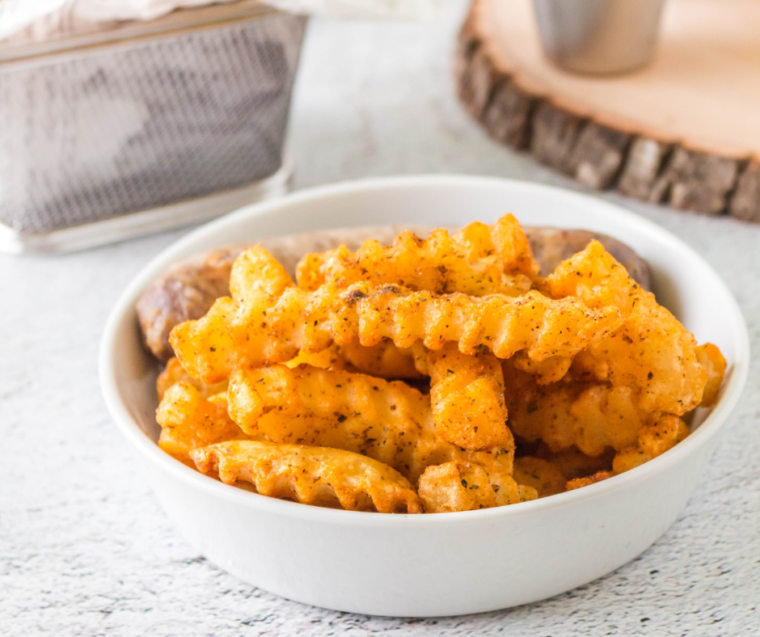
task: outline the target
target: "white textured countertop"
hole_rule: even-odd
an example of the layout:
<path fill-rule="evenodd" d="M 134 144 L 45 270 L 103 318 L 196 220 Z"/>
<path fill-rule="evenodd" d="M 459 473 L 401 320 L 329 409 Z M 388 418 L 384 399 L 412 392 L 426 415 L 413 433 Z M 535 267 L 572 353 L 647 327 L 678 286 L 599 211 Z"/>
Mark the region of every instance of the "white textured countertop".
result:
<path fill-rule="evenodd" d="M 111 422 L 99 393 L 96 365 L 98 342 L 106 316 L 124 286 L 148 260 L 187 231 L 179 231 L 56 258 L 0 258 L 0 435 L 0 635 L 149 635 L 153 637 L 197 635 L 296 635 L 303 637 L 376 634 L 463 637 L 500 634 L 514 636 L 678 635 L 698 637 L 760 635 L 760 364 L 756 355 L 747 389 L 706 474 L 682 517 L 649 551 L 609 576 L 551 600 L 502 612 L 435 620 L 402 620 L 335 613 L 286 601 L 242 583 L 206 562 L 175 532 L 151 492 L 130 449 Z M 298 188 L 352 178 L 400 173 L 453 172 L 505 176 L 568 185 L 573 184 L 488 141 L 455 101 L 449 70 L 454 35 L 465 4 L 451 1 L 446 23 L 424 25 L 311 22 L 294 107 L 292 133 Z M 746 316 L 755 353 L 760 351 L 760 228 L 723 218 L 709 219 L 638 204 L 607 195 L 675 232 L 708 259 L 732 289 Z"/>

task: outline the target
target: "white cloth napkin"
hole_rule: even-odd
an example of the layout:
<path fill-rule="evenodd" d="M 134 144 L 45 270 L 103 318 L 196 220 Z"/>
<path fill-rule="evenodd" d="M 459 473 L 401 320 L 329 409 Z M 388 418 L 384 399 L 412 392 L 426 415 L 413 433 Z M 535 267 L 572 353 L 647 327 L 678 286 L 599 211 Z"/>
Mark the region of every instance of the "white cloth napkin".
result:
<path fill-rule="evenodd" d="M 128 20 L 152 20 L 177 9 L 226 2 L 233 2 L 237 0 L 0 0 L 0 41 L 23 31 L 29 39 L 36 40 L 70 34 L 82 30 L 82 26 Z M 439 13 L 441 0 L 262 0 L 267 4 L 286 11 L 308 14 L 319 14 L 347 18 L 378 18 L 431 19 Z"/>

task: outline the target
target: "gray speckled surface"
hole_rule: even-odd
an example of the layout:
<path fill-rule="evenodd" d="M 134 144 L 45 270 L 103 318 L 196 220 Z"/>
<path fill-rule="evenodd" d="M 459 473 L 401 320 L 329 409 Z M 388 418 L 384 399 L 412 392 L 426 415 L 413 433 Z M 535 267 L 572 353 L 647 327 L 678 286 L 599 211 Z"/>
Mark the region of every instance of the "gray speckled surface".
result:
<path fill-rule="evenodd" d="M 671 635 L 702 637 L 760 635 L 760 365 L 755 358 L 746 392 L 696 493 L 679 521 L 644 555 L 605 578 L 551 600 L 503 612 L 436 620 L 401 620 L 348 615 L 302 606 L 249 587 L 204 561 L 172 528 L 153 496 L 131 452 L 110 421 L 100 396 L 96 372 L 97 343 L 108 311 L 127 282 L 149 259 L 186 231 L 179 231 L 58 258 L 0 258 L 0 329 L 0 635 L 179 635 L 299 635 L 303 637 L 375 634 L 458 637 L 505 634 L 510 636 Z M 298 165 L 297 188 L 370 175 L 443 171 L 506 176 L 573 186 L 526 159 L 491 144 L 455 103 L 449 72 L 452 38 L 465 4 L 451 1 L 445 23 L 425 25 L 312 22 L 294 105 L 292 140 Z M 724 219 L 709 219 L 632 203 L 612 195 L 603 195 L 671 229 L 701 253 L 727 281 L 745 312 L 755 352 L 760 351 L 760 228 Z"/>

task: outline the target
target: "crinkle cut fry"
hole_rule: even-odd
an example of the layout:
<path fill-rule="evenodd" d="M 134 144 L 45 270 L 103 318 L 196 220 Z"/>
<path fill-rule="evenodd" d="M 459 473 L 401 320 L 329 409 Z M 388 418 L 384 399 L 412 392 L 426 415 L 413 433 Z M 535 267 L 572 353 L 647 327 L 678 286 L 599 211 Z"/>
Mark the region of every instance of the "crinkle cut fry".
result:
<path fill-rule="evenodd" d="M 299 286 L 313 292 L 325 283 L 334 283 L 343 287 L 362 281 L 378 284 L 397 284 L 415 290 L 424 290 L 439 294 L 459 292 L 474 296 L 497 293 L 512 295 L 520 295 L 529 289 L 538 270 L 538 266 L 532 255 L 529 242 L 517 220 L 511 215 L 505 215 L 492 227 L 479 223 L 474 223 L 452 236 L 445 230 L 439 229 L 432 232 L 429 238 L 423 240 L 410 232 L 401 232 L 390 247 L 383 247 L 378 241 L 370 239 L 364 243 L 356 253 L 351 253 L 346 246 L 318 254 L 307 254 L 298 265 L 297 278 Z"/>
<path fill-rule="evenodd" d="M 673 315 L 657 303 L 653 294 L 642 289 L 598 241 L 592 241 L 585 250 L 562 262 L 544 282 L 542 288 L 552 298 L 576 297 L 592 308 L 615 306 L 620 310 L 625 320 L 620 329 L 593 343 L 575 359 L 572 369 L 575 373 L 609 381 L 616 386 L 627 386 L 637 389 L 641 394 L 642 408 L 649 412 L 660 411 L 681 415 L 695 408 L 702 400 L 707 374 L 697 355 L 697 343 L 692 334 L 683 327 Z"/>
<path fill-rule="evenodd" d="M 182 367 L 180 362 L 175 356 L 168 360 L 165 368 L 158 377 L 156 384 L 156 388 L 159 400 L 160 402 L 167 390 L 178 383 L 183 382 L 194 386 L 200 393 L 203 398 L 207 398 L 226 391 L 227 387 L 227 380 L 213 385 L 207 385 L 191 377 Z"/>
<path fill-rule="evenodd" d="M 486 450 L 510 441 L 512 436 L 507 427 L 507 409 L 504 398 L 504 385 L 501 362 L 490 353 L 479 353 L 472 355 L 461 354 L 454 343 L 448 343 L 441 350 L 428 351 L 426 364 L 431 381 L 430 399 L 437 435 L 455 445 L 470 450 Z"/>
<path fill-rule="evenodd" d="M 458 248 L 446 230 L 435 230 L 428 239 L 422 240 L 410 232 L 401 233 L 390 248 L 383 247 L 378 241 L 371 239 L 365 242 L 357 253 L 352 253 L 344 246 L 322 254 L 309 254 L 301 260 L 297 273 L 299 286 L 312 292 L 327 282 L 343 287 L 362 281 L 378 284 L 395 283 L 414 290 L 424 290 L 439 294 L 459 292 L 474 296 L 498 293 L 516 297 L 532 288 L 532 279 L 524 274 L 508 275 L 494 255 L 470 262 Z"/>
<path fill-rule="evenodd" d="M 458 512 L 503 506 L 534 499 L 538 496 L 534 488 L 517 484 L 512 477 L 497 482 L 481 466 L 462 461 L 453 461 L 444 464 L 428 467 L 420 478 L 418 492 L 426 513 Z"/>
<path fill-rule="evenodd" d="M 662 413 L 651 422 L 642 427 L 638 435 L 636 443 L 629 446 L 616 453 L 613 462 L 612 471 L 599 471 L 590 476 L 573 479 L 567 482 L 567 489 L 571 490 L 591 485 L 635 468 L 661 455 L 672 448 L 687 437 L 689 433 L 687 425 L 677 416 Z"/>
<path fill-rule="evenodd" d="M 365 347 L 356 341 L 339 348 L 340 354 L 357 372 L 387 379 L 411 379 L 422 378 L 422 374 L 416 369 L 412 355 L 411 350 L 399 348 L 390 340 L 385 339 L 370 347 Z"/>
<path fill-rule="evenodd" d="M 228 415 L 226 399 L 216 395 L 210 400 L 195 386 L 187 383 L 179 382 L 167 389 L 157 410 L 156 420 L 162 428 L 158 443 L 160 448 L 185 464 L 193 466 L 189 454 L 192 449 L 223 441 L 250 439 Z"/>
<path fill-rule="evenodd" d="M 301 351 L 294 358 L 284 363 L 292 369 L 302 365 L 307 365 L 318 368 L 336 370 L 344 370 L 353 366 L 344 356 L 342 351 L 335 346 L 313 353 Z"/>
<path fill-rule="evenodd" d="M 320 288 L 306 312 L 305 338 L 309 341 L 305 347 L 321 347 L 321 342 L 333 339 L 340 345 L 358 340 L 362 345 L 370 346 L 387 337 L 401 348 L 411 347 L 419 339 L 430 349 L 440 349 L 447 342 L 457 342 L 461 353 L 472 354 L 484 349 L 491 351 L 499 358 L 507 358 L 524 349 L 530 357 L 539 360 L 558 355 L 573 355 L 592 341 L 606 335 L 619 326 L 621 317 L 616 309 L 590 310 L 574 299 L 550 300 L 534 290 L 516 298 L 496 295 L 472 297 L 457 293 L 438 297 L 427 292 L 411 292 L 396 285 L 374 286 L 359 282 L 342 293 L 327 285 Z"/>
<path fill-rule="evenodd" d="M 473 222 L 456 233 L 454 237 L 458 244 L 463 247 L 470 260 L 480 259 L 495 254 L 503 268 L 509 274 L 522 274 L 534 279 L 540 271 L 540 266 L 533 255 L 530 243 L 519 222 L 512 214 L 505 214 L 491 227 L 481 222 Z"/>
<path fill-rule="evenodd" d="M 222 482 L 233 485 L 241 480 L 252 484 L 258 493 L 265 496 L 295 500 L 300 503 L 321 506 L 339 506 L 343 509 L 357 511 L 375 511 L 383 513 L 421 513 L 422 509 L 418 496 L 405 478 L 393 469 L 368 457 L 338 449 L 279 444 L 260 441 L 232 441 L 203 447 L 190 452 L 198 470 L 204 473 L 217 473 Z"/>
<path fill-rule="evenodd" d="M 608 479 L 616 475 L 612 472 L 608 471 L 600 471 L 590 476 L 574 479 L 567 482 L 566 490 L 569 491 L 591 485 Z"/>
<path fill-rule="evenodd" d="M 524 456 L 515 459 L 513 478 L 518 484 L 534 488 L 537 492 L 537 497 L 541 498 L 560 493 L 565 491 L 567 480 L 559 469 L 549 461 L 536 457 Z"/>
<path fill-rule="evenodd" d="M 723 381 L 727 367 L 727 362 L 720 351 L 718 347 L 711 343 L 706 343 L 696 348 L 696 353 L 701 365 L 706 369 L 707 379 L 700 406 L 705 407 L 711 407 L 718 401 L 719 391 Z"/>
<path fill-rule="evenodd" d="M 436 435 L 429 397 L 401 382 L 392 382 L 360 374 L 311 368 L 307 365 L 292 370 L 280 364 L 264 368 L 236 370 L 231 377 L 228 398 L 230 416 L 249 434 L 262 436 L 274 442 L 339 448 L 366 455 L 393 467 L 414 483 L 428 466 L 459 460 L 482 466 L 494 480 L 507 479 L 512 473 L 514 442 L 510 433 L 504 444 L 487 451 L 468 451 L 447 442 Z"/>
<path fill-rule="evenodd" d="M 618 452 L 613 460 L 613 473 L 619 474 L 641 465 L 673 448 L 678 443 L 685 439 L 689 433 L 688 427 L 681 419 L 673 415 L 663 414 L 658 416 L 640 430 L 635 443 Z"/>
<path fill-rule="evenodd" d="M 568 481 L 568 489 L 577 488 L 626 471 L 660 455 L 674 446 L 688 435 L 688 428 L 678 416 L 658 412 L 649 413 L 641 410 L 639 397 L 628 387 L 612 387 L 606 384 L 571 381 L 545 386 L 539 385 L 533 377 L 513 368 L 508 360 L 503 364 L 507 402 L 510 413 L 509 425 L 515 434 L 529 441 L 542 440 L 554 452 L 576 448 L 588 456 L 598 456 L 610 448 L 617 450 L 612 465 L 613 471 L 598 471 L 595 478 L 583 477 Z"/>
<path fill-rule="evenodd" d="M 256 360 L 259 364 L 270 361 L 285 362 L 294 359 L 301 349 L 298 344 L 302 333 L 300 314 L 305 297 L 303 291 L 296 287 L 286 271 L 270 253 L 259 245 L 241 252 L 233 264 L 230 281 L 231 297 L 222 297 L 216 300 L 204 317 L 195 321 L 187 321 L 174 327 L 170 336 L 170 342 L 184 369 L 194 378 L 208 384 L 220 382 L 228 378 L 232 369 Z M 267 312 L 277 304 L 290 310 L 278 313 L 274 320 Z M 329 343 L 317 351 L 327 349 Z"/>
<path fill-rule="evenodd" d="M 509 413 L 508 423 L 513 433 L 529 441 L 542 440 L 555 452 L 575 446 L 588 456 L 598 456 L 609 446 L 619 450 L 634 443 L 641 428 L 651 419 L 651 415 L 640 408 L 640 400 L 635 391 L 627 387 L 612 387 L 604 383 L 588 382 L 561 382 L 549 385 L 540 385 L 533 376 L 514 368 L 510 361 L 503 361 L 506 403 Z"/>
<path fill-rule="evenodd" d="M 413 292 L 394 285 L 376 286 L 362 281 L 344 290 L 328 283 L 311 294 L 296 287 L 286 287 L 278 297 L 268 289 L 254 288 L 242 299 L 219 298 L 202 320 L 184 322 L 173 329 L 170 340 L 178 358 L 191 376 L 206 383 L 222 382 L 235 367 L 262 365 L 290 360 L 300 351 L 317 352 L 335 344 L 342 346 L 357 342 L 364 346 L 374 346 L 386 338 L 402 349 L 420 340 L 430 349 L 439 349 L 448 341 L 458 342 L 460 352 L 471 354 L 484 349 L 492 351 L 498 358 L 508 358 L 523 349 L 530 358 L 538 361 L 557 356 L 571 356 L 617 328 L 622 320 L 616 308 L 591 309 L 574 298 L 552 300 L 533 290 L 517 298 L 498 295 L 471 297 L 461 294 L 437 296 L 427 292 Z M 255 257 L 267 267 L 266 259 L 274 259 L 260 247 Z M 254 268 L 255 259 L 244 252 L 242 263 Z"/>

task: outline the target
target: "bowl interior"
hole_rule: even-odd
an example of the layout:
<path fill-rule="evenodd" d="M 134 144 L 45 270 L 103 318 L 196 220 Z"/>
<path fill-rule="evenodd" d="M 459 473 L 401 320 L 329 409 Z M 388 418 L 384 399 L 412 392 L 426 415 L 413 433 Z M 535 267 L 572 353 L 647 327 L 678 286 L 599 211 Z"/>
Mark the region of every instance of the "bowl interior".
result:
<path fill-rule="evenodd" d="M 416 177 L 358 182 L 306 191 L 275 201 L 248 207 L 206 225 L 173 245 L 148 265 L 125 291 L 112 315 L 104 336 L 101 357 L 102 382 L 106 400 L 124 432 L 135 441 L 135 435 L 155 441 L 159 433 L 154 416 L 157 400 L 154 387 L 158 367 L 140 342 L 134 303 L 147 285 L 175 261 L 225 244 L 244 241 L 253 243 L 267 237 L 337 227 L 403 224 L 464 225 L 476 220 L 491 223 L 507 212 L 513 212 L 523 224 L 589 229 L 607 234 L 628 244 L 650 263 L 657 299 L 672 311 L 701 343 L 708 341 L 718 345 L 729 363 L 729 371 L 713 416 L 732 409 L 746 377 L 749 358 L 748 339 L 741 312 L 729 291 L 712 269 L 700 256 L 660 226 L 603 201 L 556 188 L 504 180 L 462 177 Z M 706 412 L 695 420 L 703 425 L 686 442 L 704 433 Z"/>

